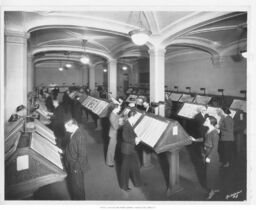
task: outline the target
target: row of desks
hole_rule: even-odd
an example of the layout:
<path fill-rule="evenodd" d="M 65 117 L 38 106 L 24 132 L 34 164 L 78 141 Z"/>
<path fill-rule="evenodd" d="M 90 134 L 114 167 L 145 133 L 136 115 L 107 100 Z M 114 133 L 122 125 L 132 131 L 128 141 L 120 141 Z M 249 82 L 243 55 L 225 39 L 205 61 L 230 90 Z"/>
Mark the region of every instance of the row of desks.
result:
<path fill-rule="evenodd" d="M 15 122 L 11 122 L 6 125 L 5 132 L 6 130 L 5 137 L 5 199 L 10 200 L 24 199 L 32 196 L 34 192 L 40 188 L 40 187 L 64 180 L 66 176 L 62 160 L 62 150 L 56 146 L 56 142 L 55 137 L 52 131 L 37 119 L 27 122 L 27 118 L 20 118 Z"/>
<path fill-rule="evenodd" d="M 179 185 L 179 150 L 185 146 L 191 144 L 191 138 L 179 123 L 179 122 L 159 116 L 152 114 L 145 113 L 137 110 L 137 120 L 133 128 L 140 140 L 140 142 L 153 150 L 158 154 L 162 153 L 166 153 L 169 163 L 169 179 L 170 179 L 167 192 L 169 196 L 170 195 L 180 190 L 181 188 Z M 108 115 L 101 115 L 101 113 L 105 113 L 104 108 L 108 105 L 102 107 L 102 111 L 103 112 L 99 113 L 98 107 L 101 107 L 100 103 L 105 100 L 100 99 L 90 96 L 85 97 L 80 95 L 78 99 L 85 108 L 96 114 L 100 117 L 108 117 Z M 131 108 L 125 108 L 122 114 L 124 119 Z M 74 99 L 76 95 L 79 95 L 79 93 L 73 93 L 69 96 Z M 108 106 L 111 106 L 110 103 Z"/>

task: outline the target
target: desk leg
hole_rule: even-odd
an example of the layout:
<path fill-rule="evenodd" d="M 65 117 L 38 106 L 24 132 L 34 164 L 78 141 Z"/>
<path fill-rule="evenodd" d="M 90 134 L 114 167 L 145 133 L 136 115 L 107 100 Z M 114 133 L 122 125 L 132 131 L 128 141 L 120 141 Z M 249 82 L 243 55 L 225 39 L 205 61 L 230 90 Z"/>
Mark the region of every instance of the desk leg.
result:
<path fill-rule="evenodd" d="M 97 117 L 99 118 L 97 118 L 96 126 L 95 130 L 98 131 L 102 130 L 102 118 Z"/>
<path fill-rule="evenodd" d="M 92 115 L 89 111 L 88 115 L 87 122 L 90 123 L 94 122 L 94 120 Z"/>
<path fill-rule="evenodd" d="M 153 165 L 151 161 L 151 156 L 152 156 L 151 152 L 146 152 L 144 149 L 142 152 L 142 169 L 145 169 L 153 167 Z"/>
<path fill-rule="evenodd" d="M 179 178 L 179 150 L 174 150 L 176 151 L 167 152 L 167 156 L 169 165 L 169 185 L 167 191 L 167 197 L 168 197 L 184 189 L 180 187 Z"/>

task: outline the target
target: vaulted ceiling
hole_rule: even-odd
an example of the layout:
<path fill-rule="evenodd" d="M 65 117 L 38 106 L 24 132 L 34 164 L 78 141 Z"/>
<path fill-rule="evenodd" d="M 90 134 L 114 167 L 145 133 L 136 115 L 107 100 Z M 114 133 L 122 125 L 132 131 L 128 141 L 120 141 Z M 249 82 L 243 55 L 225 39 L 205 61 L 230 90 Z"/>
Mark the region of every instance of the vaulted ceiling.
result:
<path fill-rule="evenodd" d="M 11 11 L 5 12 L 5 32 L 12 31 L 30 33 L 29 44 L 29 50 L 35 57 L 35 63 L 42 63 L 53 62 L 57 63 L 61 60 L 71 59 L 75 62 L 79 62 L 79 58 L 84 52 L 82 45 L 82 40 L 87 40 L 86 49 L 86 53 L 89 53 L 93 63 L 105 62 L 109 59 L 118 59 L 123 62 L 133 62 L 140 57 L 148 57 L 148 48 L 160 47 L 166 49 L 166 57 L 169 59 L 176 56 L 191 53 L 196 53 L 203 54 L 207 56 L 218 56 L 234 54 L 240 51 L 246 50 L 247 32 L 247 14 L 244 12 L 209 12 L 204 11 L 200 12 L 188 11 L 143 11 L 141 18 L 143 25 L 152 31 L 152 36 L 148 43 L 143 46 L 137 46 L 133 44 L 128 34 L 132 30 L 138 28 L 139 11 L 77 11 Z M 66 52 L 70 52 L 68 58 Z"/>

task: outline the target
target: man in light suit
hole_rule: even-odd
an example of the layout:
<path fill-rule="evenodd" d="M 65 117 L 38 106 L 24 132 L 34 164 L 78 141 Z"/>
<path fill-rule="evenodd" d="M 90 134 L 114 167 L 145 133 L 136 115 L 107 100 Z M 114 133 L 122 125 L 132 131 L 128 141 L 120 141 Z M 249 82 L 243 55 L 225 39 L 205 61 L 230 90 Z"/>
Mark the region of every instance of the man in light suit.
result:
<path fill-rule="evenodd" d="M 106 163 L 109 167 L 113 167 L 114 165 L 115 152 L 116 148 L 117 140 L 117 136 L 119 125 L 119 120 L 120 116 L 117 114 L 120 112 L 121 108 L 117 103 L 116 105 L 115 103 L 114 108 L 110 115 L 109 119 L 110 123 L 109 136 L 110 138 L 107 153 L 106 159 Z"/>

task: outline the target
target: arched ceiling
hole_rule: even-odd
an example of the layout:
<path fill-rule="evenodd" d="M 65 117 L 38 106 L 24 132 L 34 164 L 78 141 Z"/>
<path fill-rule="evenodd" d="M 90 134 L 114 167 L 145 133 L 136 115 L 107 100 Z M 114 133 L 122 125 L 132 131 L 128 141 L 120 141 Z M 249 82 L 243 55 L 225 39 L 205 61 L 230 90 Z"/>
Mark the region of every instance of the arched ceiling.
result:
<path fill-rule="evenodd" d="M 148 44 L 144 46 L 137 46 L 132 43 L 128 35 L 129 31 L 138 28 L 138 11 L 79 11 L 9 11 L 5 12 L 5 29 L 6 33 L 15 31 L 20 32 L 30 33 L 29 44 L 29 50 L 35 57 L 38 62 L 49 62 L 55 60 L 65 60 L 64 52 L 68 51 L 72 53 L 70 57 L 76 62 L 84 51 L 81 43 L 83 39 L 87 39 L 86 52 L 91 55 L 93 62 L 104 62 L 109 59 L 118 59 L 122 62 L 134 62 L 134 57 L 148 57 L 148 49 L 155 46 L 165 48 L 167 51 L 166 56 L 170 58 L 187 53 L 205 53 L 210 56 L 236 53 L 238 46 L 242 50 L 246 49 L 247 31 L 247 12 L 209 12 L 179 11 L 144 11 L 141 20 L 144 26 L 153 32 Z"/>

